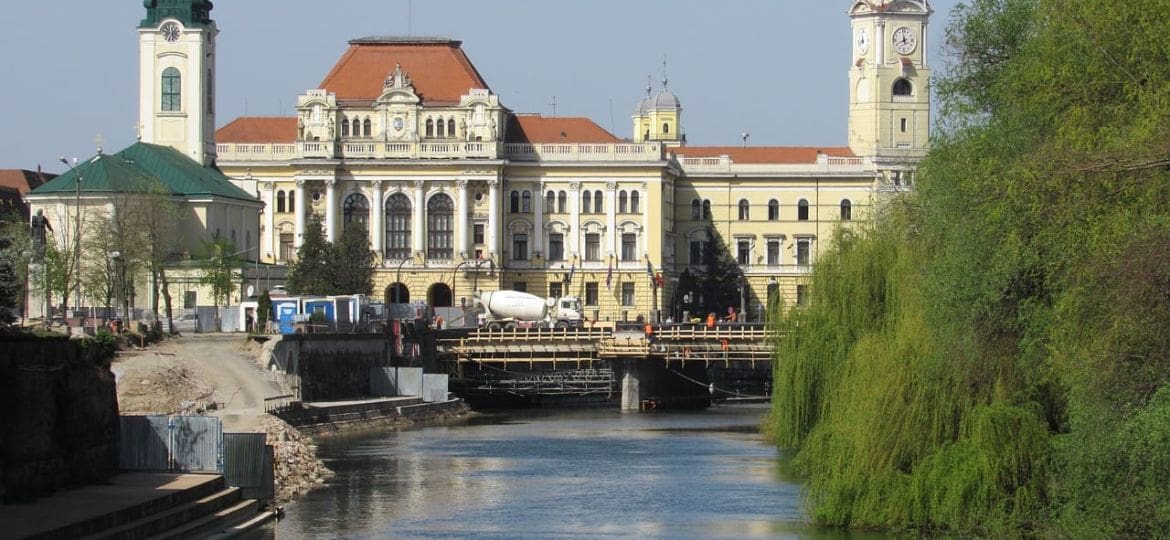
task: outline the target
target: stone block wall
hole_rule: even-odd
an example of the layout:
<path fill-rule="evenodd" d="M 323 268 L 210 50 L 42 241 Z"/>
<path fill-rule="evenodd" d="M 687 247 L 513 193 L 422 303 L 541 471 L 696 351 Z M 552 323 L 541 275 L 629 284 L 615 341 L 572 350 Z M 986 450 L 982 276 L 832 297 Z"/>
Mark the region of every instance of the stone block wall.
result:
<path fill-rule="evenodd" d="M 372 396 L 370 374 L 370 368 L 389 366 L 389 341 L 380 334 L 297 334 L 283 336 L 273 352 L 281 369 L 292 375 L 291 379 L 300 382 L 300 399 L 304 402 L 367 399 Z"/>
<path fill-rule="evenodd" d="M 0 498 L 5 502 L 27 501 L 67 486 L 103 481 L 116 472 L 118 411 L 115 381 L 108 362 L 98 347 L 62 338 L 40 338 L 29 336 L 2 336 L 0 340 L 0 491 Z"/>

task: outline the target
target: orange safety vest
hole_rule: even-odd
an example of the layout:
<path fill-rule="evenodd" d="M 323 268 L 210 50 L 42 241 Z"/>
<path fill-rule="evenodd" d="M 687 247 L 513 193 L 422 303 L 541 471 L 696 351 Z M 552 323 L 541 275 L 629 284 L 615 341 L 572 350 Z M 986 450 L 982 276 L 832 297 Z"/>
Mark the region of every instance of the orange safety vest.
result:
<path fill-rule="evenodd" d="M 714 315 L 715 314 L 709 314 L 707 318 L 706 324 L 708 328 L 713 328 L 715 325 L 716 319 Z"/>

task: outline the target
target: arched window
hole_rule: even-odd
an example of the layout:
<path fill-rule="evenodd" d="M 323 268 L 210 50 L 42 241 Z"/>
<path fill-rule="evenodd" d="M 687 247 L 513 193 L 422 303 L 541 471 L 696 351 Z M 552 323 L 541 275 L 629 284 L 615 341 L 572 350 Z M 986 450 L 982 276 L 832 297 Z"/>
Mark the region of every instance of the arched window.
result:
<path fill-rule="evenodd" d="M 630 195 L 630 213 L 639 213 L 639 203 L 640 195 L 638 191 L 633 191 Z"/>
<path fill-rule="evenodd" d="M 168 67 L 162 72 L 161 81 L 161 110 L 164 112 L 177 112 L 182 110 L 181 105 L 181 75 L 178 69 L 173 67 Z"/>
<path fill-rule="evenodd" d="M 852 205 L 850 199 L 843 199 L 840 204 L 840 216 L 841 220 L 851 220 L 852 215 L 851 213 Z"/>
<path fill-rule="evenodd" d="M 556 210 L 556 195 L 554 191 L 550 190 L 546 193 L 545 210 L 550 213 Z"/>
<path fill-rule="evenodd" d="M 354 137 L 360 137 L 360 123 L 359 119 L 355 118 L 352 121 L 352 132 Z"/>
<path fill-rule="evenodd" d="M 768 221 L 774 221 L 779 220 L 780 208 L 779 202 L 775 199 L 771 199 L 768 204 Z"/>
<path fill-rule="evenodd" d="M 750 206 L 749 202 L 745 199 L 741 199 L 738 204 L 738 220 L 745 221 L 750 220 Z"/>
<path fill-rule="evenodd" d="M 347 120 L 342 120 L 341 125 L 341 134 L 343 138 L 349 137 L 350 133 L 350 124 Z"/>
<path fill-rule="evenodd" d="M 434 121 L 431 119 L 427 119 L 425 126 L 425 132 L 427 138 L 432 138 L 434 135 Z"/>
<path fill-rule="evenodd" d="M 395 193 L 389 197 L 386 207 L 386 244 L 385 255 L 387 259 L 396 260 L 408 259 L 411 255 L 411 227 L 412 215 L 410 199 L 402 193 Z"/>
<path fill-rule="evenodd" d="M 359 193 L 351 193 L 345 200 L 343 204 L 343 223 L 347 227 L 352 223 L 359 223 L 364 227 L 368 227 L 370 207 L 368 199 L 363 195 Z"/>
<path fill-rule="evenodd" d="M 520 210 L 520 196 L 519 191 L 514 190 L 510 192 L 509 205 L 509 212 L 514 213 L 518 213 Z"/>
<path fill-rule="evenodd" d="M 275 212 L 282 213 L 286 212 L 286 196 L 284 191 L 278 191 L 276 197 L 276 203 Z"/>
<path fill-rule="evenodd" d="M 560 213 L 566 213 L 566 207 L 567 195 L 565 191 L 559 191 L 558 194 L 557 211 Z"/>
<path fill-rule="evenodd" d="M 696 221 L 701 219 L 701 202 L 697 199 L 693 199 L 691 205 L 691 219 Z"/>
<path fill-rule="evenodd" d="M 664 135 L 665 134 L 669 134 L 670 132 L 670 128 L 669 123 L 663 123 L 662 130 Z"/>
<path fill-rule="evenodd" d="M 455 123 L 454 119 L 449 119 L 447 125 L 447 132 L 449 137 L 456 137 L 456 132 Z"/>
<path fill-rule="evenodd" d="M 296 211 L 295 204 L 296 206 L 296 193 L 291 190 L 288 194 L 288 204 L 287 209 L 289 213 L 295 213 Z"/>
<path fill-rule="evenodd" d="M 703 214 L 703 220 L 711 220 L 711 204 L 709 200 L 703 199 L 703 206 L 702 210 Z"/>
<path fill-rule="evenodd" d="M 582 213 L 586 214 L 591 213 L 591 203 L 592 197 L 590 191 L 584 191 L 582 198 Z"/>
<path fill-rule="evenodd" d="M 521 195 L 521 213 L 532 213 L 531 201 L 532 195 L 530 191 L 524 190 Z"/>
<path fill-rule="evenodd" d="M 619 213 L 623 214 L 628 213 L 628 196 L 627 192 L 623 190 L 619 194 Z"/>
<path fill-rule="evenodd" d="M 912 96 L 912 85 L 908 79 L 900 78 L 895 81 L 893 88 L 893 96 Z"/>
<path fill-rule="evenodd" d="M 363 123 L 363 136 L 369 138 L 372 134 L 372 124 L 370 119 L 366 118 Z"/>
<path fill-rule="evenodd" d="M 448 260 L 453 259 L 454 205 L 452 200 L 448 195 L 440 193 L 431 198 L 427 205 L 427 259 Z"/>
<path fill-rule="evenodd" d="M 801 199 L 798 203 L 798 214 L 797 219 L 800 221 L 809 221 L 809 204 L 807 200 Z"/>
<path fill-rule="evenodd" d="M 604 207 L 603 202 L 602 191 L 598 190 L 594 192 L 594 213 L 604 213 Z"/>
<path fill-rule="evenodd" d="M 445 129 L 446 125 L 443 119 L 440 118 L 437 122 L 436 135 L 437 138 L 441 138 L 445 137 Z"/>

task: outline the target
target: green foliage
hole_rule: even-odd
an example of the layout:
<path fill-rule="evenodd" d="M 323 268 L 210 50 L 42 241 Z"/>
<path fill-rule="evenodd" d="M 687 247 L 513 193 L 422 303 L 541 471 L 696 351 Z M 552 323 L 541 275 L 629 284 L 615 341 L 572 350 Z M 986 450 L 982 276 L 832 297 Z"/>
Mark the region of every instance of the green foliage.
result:
<path fill-rule="evenodd" d="M 297 259 L 290 267 L 286 283 L 287 290 L 292 294 L 304 294 L 327 295 L 337 293 L 330 275 L 332 250 L 325 238 L 323 226 L 319 216 L 311 214 L 306 224 L 303 237 L 303 242 L 297 252 Z"/>
<path fill-rule="evenodd" d="M 19 213 L 11 212 L 0 216 L 0 324 L 10 324 L 15 321 L 23 309 L 25 288 L 28 275 L 28 266 L 31 261 L 32 246 L 29 233 L 29 226 Z"/>
<path fill-rule="evenodd" d="M 273 320 L 273 310 L 271 298 L 267 289 L 261 292 L 258 301 L 257 314 L 258 328 L 263 329 L 263 322 Z"/>
<path fill-rule="evenodd" d="M 790 312 L 780 324 L 787 337 L 780 342 L 771 429 L 780 444 L 798 449 L 794 462 L 808 477 L 812 514 L 822 522 L 854 526 L 964 531 L 990 536 L 1163 537 L 1170 533 L 1170 490 L 1163 479 L 1170 464 L 1170 181 L 1165 151 L 1170 141 L 1170 0 L 1106 5 L 1045 0 L 978 0 L 958 8 L 947 39 L 959 64 L 938 84 L 945 128 L 919 170 L 919 191 L 878 218 L 862 240 L 839 243 L 836 251 L 821 258 L 811 280 L 811 306 Z"/>
<path fill-rule="evenodd" d="M 332 246 L 333 255 L 332 260 L 333 269 L 330 273 L 334 280 L 333 289 L 342 294 L 361 294 L 370 295 L 373 289 L 374 255 L 370 248 L 368 232 L 364 224 L 356 221 L 345 225 L 345 229 L 338 243 Z"/>
<path fill-rule="evenodd" d="M 726 316 L 728 307 L 733 307 L 738 311 L 741 306 L 741 297 L 740 288 L 743 283 L 743 273 L 722 237 L 714 227 L 707 227 L 707 236 L 710 240 L 702 256 L 703 265 L 693 274 L 688 268 L 681 275 L 677 293 L 680 309 L 689 311 L 693 316 L 702 317 L 709 313 L 715 313 L 718 317 Z M 688 303 L 684 299 L 688 297 L 692 300 Z"/>
<path fill-rule="evenodd" d="M 211 287 L 215 306 L 228 305 L 231 294 L 235 288 L 236 272 L 243 264 L 235 250 L 235 245 L 229 240 L 217 237 L 203 244 L 204 257 L 199 260 L 200 276 L 200 284 Z"/>

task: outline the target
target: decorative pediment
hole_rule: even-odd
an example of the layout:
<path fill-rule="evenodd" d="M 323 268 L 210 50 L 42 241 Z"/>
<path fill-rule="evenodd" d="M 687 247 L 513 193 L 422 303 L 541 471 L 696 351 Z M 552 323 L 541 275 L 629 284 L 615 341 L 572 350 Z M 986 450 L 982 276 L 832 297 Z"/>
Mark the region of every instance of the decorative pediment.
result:
<path fill-rule="evenodd" d="M 382 102 L 389 102 L 389 101 L 418 103 L 419 99 L 414 87 L 409 73 L 403 70 L 400 64 L 396 64 L 395 69 L 387 75 L 384 81 L 382 94 L 377 101 Z"/>

